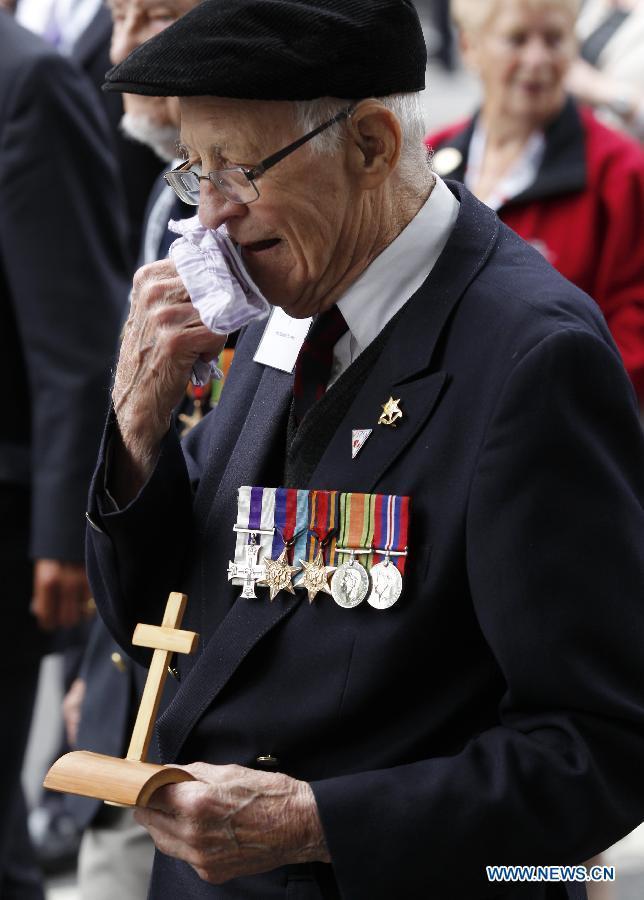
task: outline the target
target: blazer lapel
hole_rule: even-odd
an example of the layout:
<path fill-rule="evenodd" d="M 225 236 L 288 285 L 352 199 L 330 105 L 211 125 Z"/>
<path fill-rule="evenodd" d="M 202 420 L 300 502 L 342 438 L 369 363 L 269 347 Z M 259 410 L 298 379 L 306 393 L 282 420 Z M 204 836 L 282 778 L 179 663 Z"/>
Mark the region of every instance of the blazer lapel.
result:
<path fill-rule="evenodd" d="M 167 762 L 175 760 L 193 726 L 213 702 L 219 693 L 256 644 L 280 622 L 289 616 L 301 600 L 301 596 L 287 594 L 277 602 L 237 600 L 210 639 L 200 659 L 182 682 L 172 702 L 157 722 L 157 731 L 162 761 Z"/>
<path fill-rule="evenodd" d="M 213 497 L 207 485 L 200 489 L 196 511 L 206 515 L 206 546 L 217 548 L 207 563 L 207 571 L 220 583 L 228 561 L 228 541 L 208 537 L 216 532 L 221 536 L 228 535 L 236 519 L 237 507 L 237 490 L 242 485 L 257 484 L 267 457 L 281 441 L 281 432 L 292 396 L 292 375 L 265 366 L 252 401 L 231 452 L 222 459 L 216 446 L 212 449 L 208 465 L 210 485 L 219 481 Z M 202 654 L 181 684 L 173 701 L 157 724 L 162 760 L 174 760 L 193 725 L 212 702 L 257 642 L 290 613 L 300 603 L 300 594 L 280 599 L 280 603 L 254 602 L 237 598 L 209 639 Z M 234 429 L 242 413 L 235 396 L 229 399 L 224 414 L 216 424 L 218 429 Z M 209 601 L 204 596 L 202 611 L 203 632 L 208 635 Z M 257 327 L 257 343 L 263 328 Z M 248 359 L 246 365 L 260 367 Z M 255 351 L 252 343 L 250 355 Z"/>
<path fill-rule="evenodd" d="M 431 367 L 439 339 L 465 291 L 485 263 L 497 239 L 499 226 L 497 217 L 459 184 L 448 183 L 461 202 L 461 208 L 453 231 L 436 265 L 422 286 L 410 300 L 394 327 L 388 341 L 371 373 L 355 397 L 344 419 L 325 451 L 311 479 L 311 488 L 370 492 L 431 416 L 448 386 L 450 374 Z M 403 416 L 390 426 L 377 424 L 386 402 L 390 397 L 398 401 Z M 353 429 L 374 429 L 355 459 L 351 455 Z"/>

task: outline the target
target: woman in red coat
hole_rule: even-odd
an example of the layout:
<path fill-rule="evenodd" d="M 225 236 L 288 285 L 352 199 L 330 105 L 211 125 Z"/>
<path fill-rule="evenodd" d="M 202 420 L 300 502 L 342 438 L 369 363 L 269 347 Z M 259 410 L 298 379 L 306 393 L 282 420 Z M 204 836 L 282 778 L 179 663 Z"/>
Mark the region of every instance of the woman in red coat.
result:
<path fill-rule="evenodd" d="M 470 120 L 428 136 L 427 143 L 435 152 L 434 167 L 438 174 L 462 181 L 484 202 L 496 210 L 503 221 L 542 253 L 561 273 L 593 297 L 602 309 L 644 407 L 644 245 L 642 219 L 644 208 L 644 154 L 637 143 L 603 126 L 588 109 L 578 107 L 565 93 L 564 78 L 576 51 L 574 28 L 578 0 L 452 0 L 453 13 L 459 27 L 464 60 L 479 73 L 483 88 L 482 109 Z"/>

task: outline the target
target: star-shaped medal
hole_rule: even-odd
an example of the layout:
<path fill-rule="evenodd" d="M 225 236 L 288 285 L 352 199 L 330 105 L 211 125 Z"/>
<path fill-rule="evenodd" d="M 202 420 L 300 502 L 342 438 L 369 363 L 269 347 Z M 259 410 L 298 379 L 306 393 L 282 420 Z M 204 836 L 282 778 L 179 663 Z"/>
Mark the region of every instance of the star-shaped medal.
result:
<path fill-rule="evenodd" d="M 378 420 L 378 424 L 396 427 L 395 422 L 397 419 L 402 418 L 403 414 L 398 405 L 400 402 L 400 398 L 396 399 L 390 396 L 390 397 L 386 403 L 382 405 L 383 412 Z"/>
<path fill-rule="evenodd" d="M 293 594 L 295 593 L 292 581 L 292 576 L 300 571 L 300 566 L 289 566 L 287 558 L 287 548 L 285 547 L 277 560 L 267 559 L 264 560 L 265 572 L 265 577 L 258 581 L 258 586 L 265 586 L 269 587 L 270 593 L 270 601 L 272 602 L 277 594 L 283 590 Z"/>
<path fill-rule="evenodd" d="M 323 560 L 322 549 L 319 549 L 313 564 L 300 559 L 300 562 L 304 570 L 303 578 L 296 587 L 307 589 L 309 602 L 312 603 L 318 593 L 323 592 L 333 595 L 328 583 L 329 576 L 334 573 L 337 567 L 325 566 Z"/>

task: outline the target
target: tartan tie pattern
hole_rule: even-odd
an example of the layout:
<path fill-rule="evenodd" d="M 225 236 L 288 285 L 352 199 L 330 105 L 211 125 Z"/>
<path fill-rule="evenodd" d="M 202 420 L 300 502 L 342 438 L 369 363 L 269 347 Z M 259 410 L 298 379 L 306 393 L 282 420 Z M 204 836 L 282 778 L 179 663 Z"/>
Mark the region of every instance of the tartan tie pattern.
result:
<path fill-rule="evenodd" d="M 296 420 L 300 423 L 306 413 L 325 393 L 331 372 L 334 346 L 342 335 L 348 330 L 348 326 L 340 310 L 335 305 L 315 319 L 301 348 L 296 363 L 293 391 Z"/>

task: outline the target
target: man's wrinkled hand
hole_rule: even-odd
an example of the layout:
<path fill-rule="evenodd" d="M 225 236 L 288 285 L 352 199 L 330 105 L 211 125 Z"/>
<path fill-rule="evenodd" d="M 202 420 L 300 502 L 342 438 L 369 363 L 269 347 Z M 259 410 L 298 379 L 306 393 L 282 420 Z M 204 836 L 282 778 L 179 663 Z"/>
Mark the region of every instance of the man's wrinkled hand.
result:
<path fill-rule="evenodd" d="M 35 561 L 31 610 L 41 628 L 48 631 L 60 627 L 71 627 L 86 618 L 89 606 L 90 592 L 84 565 L 80 563 L 75 563 L 49 559 L 40 559 Z"/>
<path fill-rule="evenodd" d="M 134 276 L 130 314 L 125 325 L 113 391 L 113 401 L 124 446 L 136 456 L 145 457 L 161 439 L 169 427 L 172 411 L 182 398 L 194 364 L 197 359 L 208 361 L 217 357 L 225 342 L 225 335 L 215 335 L 204 325 L 171 261 L 164 260 L 144 266 Z"/>
<path fill-rule="evenodd" d="M 279 773 L 264 773 L 234 765 L 222 766 L 195 763 L 184 767 L 198 780 L 163 787 L 154 794 L 148 807 L 135 812 L 135 819 L 147 828 L 159 850 L 170 856 L 187 862 L 203 880 L 216 885 L 237 877 L 265 872 L 282 865 L 317 861 L 330 862 L 313 793 L 309 785 Z"/>

